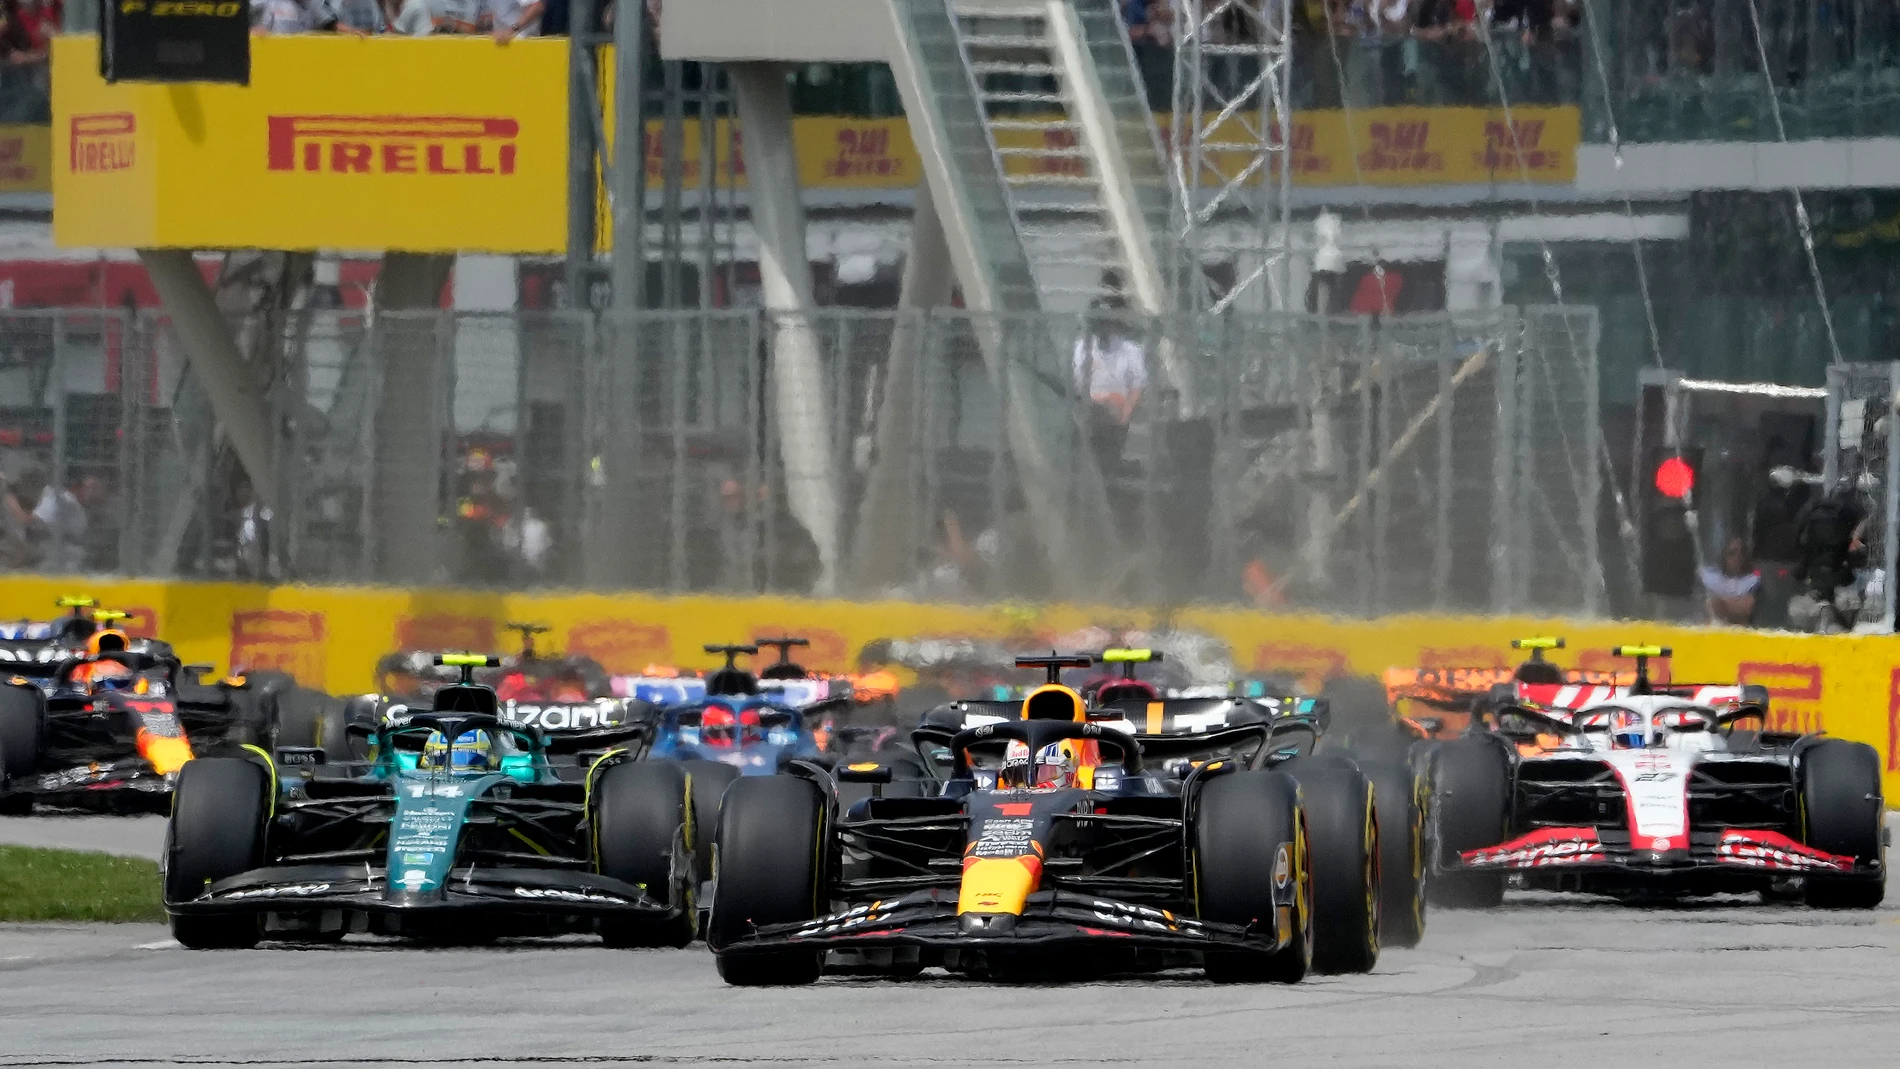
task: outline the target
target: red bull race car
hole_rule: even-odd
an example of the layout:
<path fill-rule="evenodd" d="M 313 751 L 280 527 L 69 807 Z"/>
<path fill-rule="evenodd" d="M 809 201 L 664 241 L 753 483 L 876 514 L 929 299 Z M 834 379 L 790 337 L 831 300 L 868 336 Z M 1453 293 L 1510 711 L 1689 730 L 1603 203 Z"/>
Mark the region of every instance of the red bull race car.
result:
<path fill-rule="evenodd" d="M 1093 658 L 1057 655 L 1017 659 L 1018 666 L 1045 669 L 1051 680 L 1016 703 L 1013 717 L 956 729 L 920 727 L 915 741 L 928 760 L 947 752 L 949 770 L 934 793 L 872 796 L 842 807 L 838 783 L 889 783 L 892 769 L 875 761 L 839 765 L 835 772 L 795 761 L 784 775 L 738 779 L 726 793 L 715 838 L 718 867 L 706 932 L 728 984 L 808 984 L 826 970 L 905 975 L 932 966 L 974 976 L 1069 979 L 1191 966 L 1222 982 L 1299 981 L 1310 971 L 1366 971 L 1379 953 L 1378 830 L 1371 786 L 1355 769 L 1315 764 L 1296 779 L 1266 765 L 1271 754 L 1309 746 L 1319 729 L 1309 718 L 1166 736 L 1137 735 L 1091 719 L 1081 694 L 1056 682 L 1061 669 L 1091 666 Z"/>
<path fill-rule="evenodd" d="M 0 813 L 25 814 L 36 805 L 122 812 L 164 812 L 181 767 L 207 746 L 255 744 L 260 730 L 252 704 L 238 699 L 246 681 L 233 677 L 208 685 L 198 679 L 207 666 L 182 666 L 164 643 L 131 638 L 111 625 L 124 614 L 101 610 L 94 614 L 96 624 L 78 648 L 51 647 L 59 656 L 35 663 L 50 667 L 50 674 L 0 676 Z"/>
<path fill-rule="evenodd" d="M 1648 661 L 1671 655 L 1663 646 L 1623 646 L 1613 651 L 1636 665 L 1627 683 L 1505 682 L 1473 713 L 1471 732 L 1436 747 L 1433 813 L 1438 849 L 1430 884 L 1435 902 L 1479 908 L 1499 904 L 1508 886 L 1642 899 L 1757 892 L 1767 897 L 1800 897 L 1817 908 L 1873 908 L 1884 898 L 1884 813 L 1880 761 L 1873 747 L 1847 740 L 1767 730 L 1768 694 L 1757 685 L 1653 684 Z"/>

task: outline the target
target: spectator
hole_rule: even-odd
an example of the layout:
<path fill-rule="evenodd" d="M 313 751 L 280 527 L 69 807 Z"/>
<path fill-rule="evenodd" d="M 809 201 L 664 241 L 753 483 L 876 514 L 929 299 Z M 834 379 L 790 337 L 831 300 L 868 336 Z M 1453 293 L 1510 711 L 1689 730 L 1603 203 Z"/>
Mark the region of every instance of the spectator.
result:
<path fill-rule="evenodd" d="M 253 487 L 245 480 L 235 489 L 236 515 L 235 555 L 237 573 L 240 577 L 254 579 L 272 579 L 271 525 L 273 518 L 271 510 L 256 499 Z"/>
<path fill-rule="evenodd" d="M 1867 515 L 1844 481 L 1825 496 L 1808 502 L 1796 519 L 1797 541 L 1800 548 L 1805 589 L 1789 600 L 1789 624 L 1799 630 L 1827 633 L 1849 630 L 1852 615 L 1857 609 L 1851 588 L 1856 565 L 1866 555 L 1863 540 Z"/>
<path fill-rule="evenodd" d="M 34 470 L 29 467 L 10 480 L 0 474 L 0 568 L 15 570 L 29 569 L 37 566 L 41 559 L 40 543 L 44 535 L 44 526 L 31 511 L 39 497 L 43 476 L 36 483 Z"/>
<path fill-rule="evenodd" d="M 1077 389 L 1089 398 L 1088 434 L 1104 476 L 1111 476 L 1119 471 L 1132 417 L 1148 381 L 1145 351 L 1119 316 L 1127 304 L 1119 292 L 1112 292 L 1094 301 L 1094 314 L 1085 332 L 1076 341 L 1073 354 L 1073 375 Z M 1104 275 L 1105 288 L 1119 289 L 1119 278 L 1111 273 Z"/>
<path fill-rule="evenodd" d="M 1719 563 L 1702 566 L 1700 580 L 1705 592 L 1705 602 L 1710 622 L 1746 626 L 1753 624 L 1762 577 L 1750 561 L 1746 545 L 1739 535 L 1727 540 Z"/>
<path fill-rule="evenodd" d="M 335 30 L 340 19 L 328 0 L 251 0 L 252 33 L 258 35 L 282 35 Z"/>
<path fill-rule="evenodd" d="M 539 37 L 543 11 L 546 7 L 543 0 L 487 0 L 487 11 L 493 37 L 499 43 L 504 44 L 517 37 Z"/>
<path fill-rule="evenodd" d="M 482 16 L 482 0 L 401 0 L 385 0 L 391 32 L 409 36 L 428 36 L 434 34 L 473 34 L 479 32 L 479 23 Z"/>
<path fill-rule="evenodd" d="M 46 527 L 48 539 L 43 565 L 50 570 L 71 573 L 84 570 L 86 562 L 88 520 L 80 492 L 84 482 L 63 488 L 46 485 L 32 514 Z"/>

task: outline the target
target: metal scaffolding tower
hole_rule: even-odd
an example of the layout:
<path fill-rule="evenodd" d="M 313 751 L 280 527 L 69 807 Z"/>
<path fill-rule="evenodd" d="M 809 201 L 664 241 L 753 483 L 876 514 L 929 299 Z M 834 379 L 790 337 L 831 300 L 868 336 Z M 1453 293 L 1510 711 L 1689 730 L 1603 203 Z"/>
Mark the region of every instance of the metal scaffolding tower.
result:
<path fill-rule="evenodd" d="M 1170 148 L 1181 198 L 1176 216 L 1183 271 L 1177 285 L 1183 309 L 1217 313 L 1240 301 L 1243 307 L 1285 309 L 1297 306 L 1297 296 L 1287 293 L 1286 254 L 1290 223 L 1292 117 L 1289 94 L 1291 68 L 1289 0 L 1177 0 Z M 1209 272 L 1219 265 L 1232 265 L 1231 285 Z"/>

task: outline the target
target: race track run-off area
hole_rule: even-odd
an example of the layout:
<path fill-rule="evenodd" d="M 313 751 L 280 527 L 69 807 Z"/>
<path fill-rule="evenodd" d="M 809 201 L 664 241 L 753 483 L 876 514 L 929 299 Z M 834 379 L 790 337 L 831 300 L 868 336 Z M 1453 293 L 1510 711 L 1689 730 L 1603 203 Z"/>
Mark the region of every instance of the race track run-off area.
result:
<path fill-rule="evenodd" d="M 191 952 L 175 946 L 162 926 L 0 926 L 0 1065 L 767 1065 L 771 1066 L 1328 1065 L 1405 1067 L 1538 1066 L 1893 1066 L 1900 1027 L 1900 908 L 1850 914 L 1731 903 L 1651 909 L 1543 896 L 1516 896 L 1493 913 L 1434 912 L 1420 948 L 1387 951 L 1373 975 L 1315 978 L 1297 986 L 1219 987 L 1192 975 L 1043 987 L 964 982 L 931 971 L 912 981 L 829 978 L 810 988 L 741 991 L 722 985 L 706 950 L 611 952 L 583 940 L 446 950 L 361 939 L 318 949 Z"/>

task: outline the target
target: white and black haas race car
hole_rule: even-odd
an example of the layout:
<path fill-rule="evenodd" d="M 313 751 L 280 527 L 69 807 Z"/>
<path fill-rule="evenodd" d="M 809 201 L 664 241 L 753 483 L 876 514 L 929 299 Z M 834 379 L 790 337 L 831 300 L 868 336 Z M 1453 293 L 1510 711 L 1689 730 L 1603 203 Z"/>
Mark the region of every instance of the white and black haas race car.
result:
<path fill-rule="evenodd" d="M 1872 746 L 1839 738 L 1765 731 L 1768 695 L 1762 687 L 1651 684 L 1647 661 L 1672 653 L 1658 646 L 1622 646 L 1614 652 L 1637 663 L 1630 685 L 1504 683 L 1474 721 L 1471 733 L 1439 745 L 1435 757 L 1433 818 L 1438 848 L 1430 880 L 1433 901 L 1476 909 L 1499 904 L 1509 883 L 1528 889 L 1590 893 L 1637 899 L 1757 892 L 1767 899 L 1801 896 L 1812 907 L 1869 909 L 1885 897 L 1883 803 L 1880 761 Z"/>

